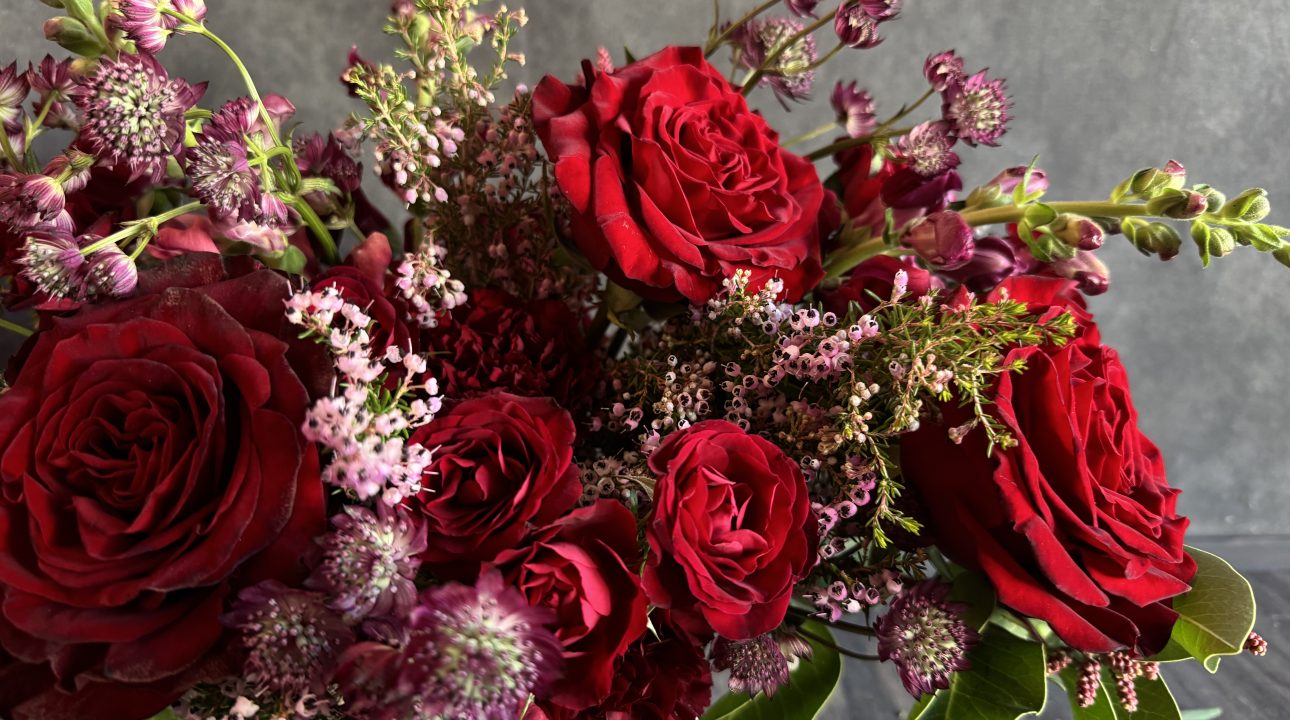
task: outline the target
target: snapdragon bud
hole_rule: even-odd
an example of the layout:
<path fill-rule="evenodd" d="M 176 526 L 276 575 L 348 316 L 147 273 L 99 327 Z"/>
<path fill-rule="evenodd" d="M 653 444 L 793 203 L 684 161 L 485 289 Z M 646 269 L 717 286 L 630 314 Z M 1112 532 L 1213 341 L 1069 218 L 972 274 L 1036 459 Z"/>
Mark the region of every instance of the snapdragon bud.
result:
<path fill-rule="evenodd" d="M 1086 295 L 1096 295 L 1104 293 L 1109 287 L 1109 270 L 1093 253 L 1081 250 L 1074 258 L 1059 260 L 1050 265 L 1051 269 L 1059 275 L 1076 281 L 1079 285 L 1079 289 Z"/>
<path fill-rule="evenodd" d="M 1228 255 L 1234 250 L 1236 242 L 1232 233 L 1224 227 L 1218 226 L 1212 226 L 1202 222 L 1193 222 L 1191 226 L 1191 235 L 1199 250 L 1203 264 L 1207 266 L 1212 257 L 1222 257 Z"/>
<path fill-rule="evenodd" d="M 1209 201 L 1206 195 L 1199 192 L 1170 188 L 1166 188 L 1160 192 L 1147 203 L 1147 210 L 1152 215 L 1177 219 L 1194 219 L 1207 211 Z"/>
<path fill-rule="evenodd" d="M 96 56 L 102 52 L 102 44 L 82 22 L 71 17 L 61 16 L 48 19 L 43 26 L 43 31 L 46 39 L 75 54 L 83 56 Z"/>
<path fill-rule="evenodd" d="M 1246 222 L 1258 222 L 1265 218 L 1270 212 L 1270 204 L 1267 198 L 1267 191 L 1261 188 L 1252 188 L 1246 190 L 1224 205 L 1219 212 L 1223 218 L 1231 220 L 1238 220 Z"/>
<path fill-rule="evenodd" d="M 1290 268 L 1290 245 L 1287 245 L 1278 250 L 1277 250 L 1272 253 L 1274 258 L 1283 265 Z"/>
<path fill-rule="evenodd" d="M 64 7 L 62 0 L 39 0 L 44 4 L 50 7 L 60 9 Z"/>
<path fill-rule="evenodd" d="M 1204 184 L 1198 184 L 1192 188 L 1193 191 L 1200 193 L 1206 197 L 1207 203 L 1206 211 L 1211 213 L 1218 212 L 1221 207 L 1227 202 L 1226 196 L 1221 192 L 1211 186 Z"/>
<path fill-rule="evenodd" d="M 1120 185 L 1115 192 L 1119 196 L 1152 197 L 1161 191 L 1170 188 L 1177 189 L 1182 187 L 1186 178 L 1185 170 L 1181 164 L 1171 160 L 1162 168 L 1146 168 L 1138 171 Z"/>
<path fill-rule="evenodd" d="M 1158 256 L 1163 260 L 1170 260 L 1180 252 L 1182 241 L 1176 230 L 1168 224 L 1157 222 L 1149 222 L 1140 218 L 1130 217 L 1121 221 L 1120 230 L 1135 248 L 1144 254 Z"/>
<path fill-rule="evenodd" d="M 1058 238 L 1072 247 L 1089 251 L 1098 249 L 1102 246 L 1105 234 L 1101 226 L 1089 218 L 1072 214 L 1062 213 L 1048 226 L 1051 232 Z"/>

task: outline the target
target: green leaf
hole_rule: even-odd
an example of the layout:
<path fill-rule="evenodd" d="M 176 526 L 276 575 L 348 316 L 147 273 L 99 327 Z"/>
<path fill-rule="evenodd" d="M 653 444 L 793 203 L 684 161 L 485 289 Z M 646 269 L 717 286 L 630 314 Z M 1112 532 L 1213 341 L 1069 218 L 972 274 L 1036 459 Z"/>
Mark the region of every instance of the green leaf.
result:
<path fill-rule="evenodd" d="M 1047 694 L 1045 651 L 1043 645 L 1016 637 L 1008 631 L 989 625 L 982 636 L 980 644 L 969 654 L 972 669 L 955 674 L 948 692 L 949 698 L 945 717 L 949 720 L 1013 720 L 1024 715 L 1038 712 L 1044 706 Z"/>
<path fill-rule="evenodd" d="M 1101 682 L 1094 705 L 1085 708 L 1079 706 L 1075 689 L 1078 685 L 1079 670 L 1073 665 L 1062 671 L 1059 677 L 1060 683 L 1067 687 L 1073 720 L 1181 720 L 1180 712 L 1171 692 L 1163 678 L 1151 681 L 1141 677 L 1135 683 L 1138 699 L 1138 710 L 1130 714 L 1119 702 L 1112 672 L 1104 668 Z"/>
<path fill-rule="evenodd" d="M 979 573 L 965 569 L 961 569 L 955 573 L 952 582 L 953 586 L 949 595 L 949 599 L 967 604 L 969 608 L 963 618 L 966 623 L 979 631 L 986 625 L 995 609 L 996 597 L 992 586 L 986 578 Z"/>
<path fill-rule="evenodd" d="M 1139 709 L 1132 714 L 1123 713 L 1121 717 L 1127 720 L 1181 720 L 1181 713 L 1175 699 L 1163 678 L 1152 681 L 1141 678 L 1136 683 Z"/>
<path fill-rule="evenodd" d="M 703 716 L 703 720 L 812 720 L 818 716 L 840 682 L 842 667 L 841 657 L 835 650 L 809 638 L 804 638 L 811 643 L 814 659 L 798 661 L 797 666 L 790 670 L 789 684 L 770 697 L 760 694 L 754 697 L 743 694 L 728 693 L 718 700 Z M 808 621 L 802 628 L 815 635 L 832 639 L 827 626 L 814 621 Z"/>
<path fill-rule="evenodd" d="M 1250 583 L 1225 561 L 1210 553 L 1189 547 L 1188 551 L 1198 564 L 1197 574 L 1192 581 L 1192 590 L 1174 599 L 1173 608 L 1179 615 L 1168 646 L 1154 659 L 1164 663 L 1195 657 L 1211 673 L 1216 673 L 1220 657 L 1240 654 L 1254 624 L 1256 611 L 1254 595 Z"/>
<path fill-rule="evenodd" d="M 624 52 L 625 60 L 626 64 L 631 64 L 636 62 L 637 58 L 627 46 L 624 46 Z"/>
<path fill-rule="evenodd" d="M 1181 720 L 1215 720 L 1223 715 L 1223 710 L 1216 707 L 1214 708 L 1193 709 L 1181 711 Z"/>
<path fill-rule="evenodd" d="M 168 708 L 152 717 L 150 720 L 179 720 L 179 717 L 172 708 Z"/>
<path fill-rule="evenodd" d="M 949 702 L 949 693 L 945 690 L 932 695 L 924 695 L 912 709 L 907 717 L 907 720 L 946 720 Z"/>

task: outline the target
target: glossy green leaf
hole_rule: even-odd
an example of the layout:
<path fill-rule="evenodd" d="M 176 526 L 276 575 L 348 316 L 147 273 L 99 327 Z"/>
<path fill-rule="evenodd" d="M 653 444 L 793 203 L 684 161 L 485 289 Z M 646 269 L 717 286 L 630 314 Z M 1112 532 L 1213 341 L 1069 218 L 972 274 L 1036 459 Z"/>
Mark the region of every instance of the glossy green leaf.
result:
<path fill-rule="evenodd" d="M 1044 706 L 1047 690 L 1044 647 L 1036 642 L 1024 640 L 993 626 L 987 626 L 980 643 L 970 654 L 971 669 L 956 674 L 951 685 L 946 717 L 950 720 L 1013 720 L 1024 715 L 1037 712 Z"/>
<path fill-rule="evenodd" d="M 915 705 L 907 716 L 907 720 L 946 720 L 949 702 L 949 691 L 942 691 L 932 695 L 924 695 Z"/>
<path fill-rule="evenodd" d="M 1192 709 L 1182 711 L 1181 716 L 1182 720 L 1216 720 L 1224 714 L 1222 708 L 1204 708 L 1202 709 Z"/>
<path fill-rule="evenodd" d="M 1192 582 L 1192 591 L 1173 599 L 1173 609 L 1179 613 L 1169 644 L 1155 659 L 1164 662 L 1195 658 L 1211 673 L 1216 672 L 1220 657 L 1239 654 L 1254 624 L 1256 611 L 1254 595 L 1250 583 L 1225 561 L 1210 553 L 1189 547 L 1188 551 L 1197 562 L 1198 570 Z"/>
<path fill-rule="evenodd" d="M 982 629 L 991 617 L 996 605 L 996 596 L 992 586 L 986 578 L 979 573 L 964 568 L 953 575 L 952 586 L 949 599 L 969 605 L 963 619 L 968 625 L 978 630 Z"/>
<path fill-rule="evenodd" d="M 742 694 L 728 693 L 718 700 L 703 716 L 703 720 L 814 720 L 826 705 L 841 679 L 842 669 L 841 656 L 830 647 L 808 638 L 813 650 L 813 660 L 801 661 L 790 671 L 789 684 L 777 692 L 774 697 L 759 695 L 752 697 Z M 832 639 L 828 628 L 821 623 L 809 621 L 802 627 L 816 636 Z"/>

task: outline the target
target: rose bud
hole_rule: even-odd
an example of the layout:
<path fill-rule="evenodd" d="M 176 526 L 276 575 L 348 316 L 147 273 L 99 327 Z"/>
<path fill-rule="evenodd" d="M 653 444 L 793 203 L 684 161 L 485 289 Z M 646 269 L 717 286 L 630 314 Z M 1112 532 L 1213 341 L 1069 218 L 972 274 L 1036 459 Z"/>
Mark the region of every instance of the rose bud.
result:
<path fill-rule="evenodd" d="M 1102 246 L 1105 234 L 1101 226 L 1089 218 L 1081 216 L 1062 213 L 1048 226 L 1053 234 L 1071 247 L 1089 251 L 1098 249 Z"/>
<path fill-rule="evenodd" d="M 1261 188 L 1252 188 L 1246 190 L 1224 205 L 1219 212 L 1223 218 L 1231 220 L 1238 220 L 1246 222 L 1258 222 L 1265 218 L 1270 212 L 1270 205 L 1267 199 L 1267 191 Z"/>
<path fill-rule="evenodd" d="M 1209 202 L 1207 196 L 1198 192 L 1170 188 L 1162 191 L 1147 203 L 1147 211 L 1153 215 L 1178 219 L 1192 219 L 1206 212 Z"/>
<path fill-rule="evenodd" d="M 1092 253 L 1080 250 L 1074 259 L 1061 260 L 1051 263 L 1050 268 L 1060 276 L 1074 280 L 1079 284 L 1079 288 L 1085 295 L 1098 295 L 1104 293 L 1109 287 L 1109 271 L 1103 263 Z"/>
<path fill-rule="evenodd" d="M 959 213 L 951 211 L 938 211 L 919 221 L 908 230 L 902 239 L 902 244 L 915 250 L 920 257 L 938 269 L 945 270 L 952 270 L 963 267 L 971 260 L 974 251 L 975 241 L 972 229 Z"/>

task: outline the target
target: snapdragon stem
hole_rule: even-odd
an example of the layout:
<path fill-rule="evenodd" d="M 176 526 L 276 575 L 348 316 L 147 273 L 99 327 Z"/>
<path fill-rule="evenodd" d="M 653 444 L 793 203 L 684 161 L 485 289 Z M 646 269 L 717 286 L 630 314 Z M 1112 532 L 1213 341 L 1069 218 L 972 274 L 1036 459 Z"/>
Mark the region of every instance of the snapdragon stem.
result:
<path fill-rule="evenodd" d="M 912 113 L 936 93 L 935 88 L 931 88 L 911 104 L 904 106 L 896 113 L 879 124 L 872 133 L 862 137 L 845 139 L 815 151 L 806 156 L 810 161 L 818 160 L 845 149 L 871 143 L 874 139 L 898 136 L 908 133 L 913 128 L 906 128 L 890 129 L 897 123 Z"/>
<path fill-rule="evenodd" d="M 794 631 L 798 634 L 811 640 L 844 656 L 856 659 L 870 661 L 875 661 L 879 660 L 878 656 L 856 652 L 842 647 L 826 638 L 815 634 L 805 629 L 799 627 Z"/>
<path fill-rule="evenodd" d="M 1044 203 L 1058 213 L 1068 213 L 1092 217 L 1104 217 L 1119 218 L 1150 215 L 1145 204 L 1137 204 L 1102 202 L 1059 201 L 1059 202 Z M 1015 222 L 1021 219 L 1025 214 L 1026 206 L 1006 205 L 1006 206 L 969 211 L 961 214 L 963 218 L 969 225 L 979 226 Z"/>
<path fill-rule="evenodd" d="M 783 42 L 779 43 L 760 66 L 744 81 L 741 92 L 745 95 L 750 94 L 760 80 L 787 50 L 795 45 L 804 38 L 810 35 L 833 19 L 831 15 L 825 15 L 813 23 L 807 26 Z"/>
<path fill-rule="evenodd" d="M 87 256 L 104 248 L 135 237 L 146 229 L 154 233 L 157 227 L 168 221 L 186 214 L 204 208 L 203 204 L 199 202 L 193 202 L 172 209 L 157 215 L 129 223 L 127 226 L 80 250 L 81 255 Z"/>
<path fill-rule="evenodd" d="M 836 130 L 841 126 L 836 120 L 834 121 L 787 140 L 781 144 L 785 147 L 790 147 L 813 140 Z"/>
<path fill-rule="evenodd" d="M 13 170 L 21 172 L 22 168 L 11 143 L 7 132 L 0 128 L 0 149 L 2 149 L 6 160 Z"/>
<path fill-rule="evenodd" d="M 298 213 L 318 242 L 324 262 L 331 264 L 339 262 L 338 250 L 329 230 L 305 198 L 298 196 L 291 196 L 286 202 Z"/>
<path fill-rule="evenodd" d="M 34 331 L 26 327 L 3 318 L 0 318 L 0 329 L 8 330 L 24 337 L 29 337 L 34 334 Z"/>
<path fill-rule="evenodd" d="M 737 29 L 748 23 L 762 13 L 779 4 L 782 0 L 767 0 L 730 25 L 709 41 L 704 50 L 705 57 L 711 57 Z"/>

